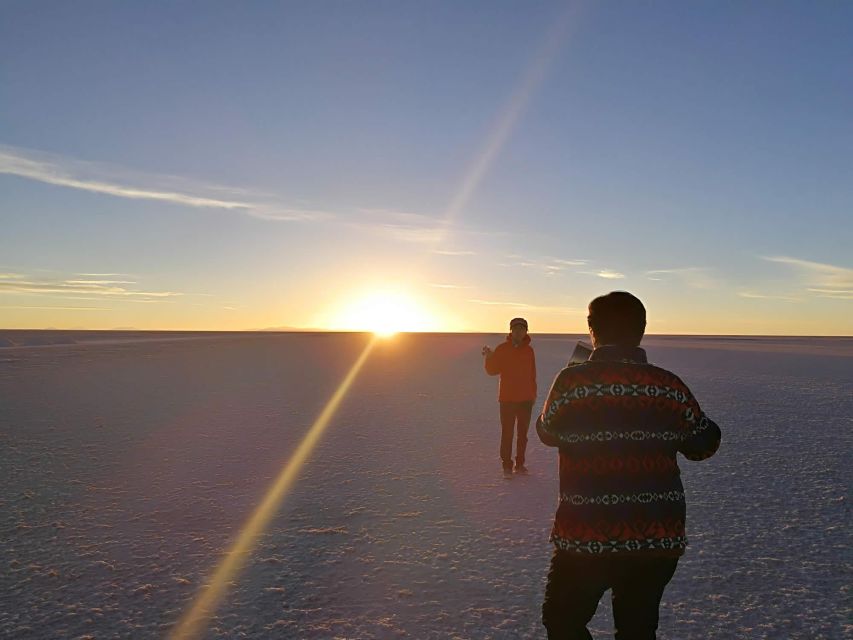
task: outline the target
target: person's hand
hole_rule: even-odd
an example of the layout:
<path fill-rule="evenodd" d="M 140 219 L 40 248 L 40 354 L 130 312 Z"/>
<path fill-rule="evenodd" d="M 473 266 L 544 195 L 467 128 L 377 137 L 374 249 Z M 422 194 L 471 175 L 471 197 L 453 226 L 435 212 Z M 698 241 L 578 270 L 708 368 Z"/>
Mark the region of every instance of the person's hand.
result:
<path fill-rule="evenodd" d="M 482 347 L 482 352 L 481 352 L 484 357 L 489 357 L 493 353 L 490 347 L 486 346 Z"/>

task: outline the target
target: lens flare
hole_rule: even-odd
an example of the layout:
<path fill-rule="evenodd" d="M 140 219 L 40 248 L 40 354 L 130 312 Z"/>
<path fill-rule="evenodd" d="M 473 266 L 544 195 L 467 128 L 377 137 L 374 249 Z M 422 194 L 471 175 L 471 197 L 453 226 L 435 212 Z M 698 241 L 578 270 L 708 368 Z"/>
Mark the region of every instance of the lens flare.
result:
<path fill-rule="evenodd" d="M 377 338 L 373 336 L 315 422 L 308 431 L 294 453 L 244 526 L 218 566 L 211 579 L 202 589 L 191 606 L 169 636 L 173 640 L 190 640 L 201 637 L 209 620 L 224 597 L 228 587 L 239 573 L 255 546 L 258 538 L 278 511 L 282 501 L 293 485 L 302 466 L 316 445 L 376 343 Z"/>
<path fill-rule="evenodd" d="M 532 62 L 516 86 L 511 96 L 499 113 L 494 125 L 483 146 L 463 178 L 459 187 L 445 210 L 440 230 L 433 244 L 438 245 L 442 244 L 452 224 L 464 209 L 479 185 L 490 169 L 524 113 L 532 97 L 542 83 L 549 69 L 567 40 L 570 28 L 577 23 L 575 19 L 581 3 L 569 3 L 548 30 Z"/>

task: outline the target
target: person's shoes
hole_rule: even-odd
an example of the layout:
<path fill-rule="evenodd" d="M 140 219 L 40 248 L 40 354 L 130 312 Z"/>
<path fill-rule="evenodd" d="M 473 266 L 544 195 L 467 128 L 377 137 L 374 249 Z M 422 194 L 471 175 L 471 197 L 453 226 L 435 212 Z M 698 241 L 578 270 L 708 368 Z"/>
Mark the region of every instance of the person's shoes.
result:
<path fill-rule="evenodd" d="M 509 479 L 513 478 L 513 471 L 512 467 L 503 467 L 503 474 L 504 478 Z"/>
<path fill-rule="evenodd" d="M 526 466 L 522 464 L 521 465 L 517 464 L 515 466 L 515 473 L 518 474 L 526 475 L 528 474 L 528 470 Z"/>

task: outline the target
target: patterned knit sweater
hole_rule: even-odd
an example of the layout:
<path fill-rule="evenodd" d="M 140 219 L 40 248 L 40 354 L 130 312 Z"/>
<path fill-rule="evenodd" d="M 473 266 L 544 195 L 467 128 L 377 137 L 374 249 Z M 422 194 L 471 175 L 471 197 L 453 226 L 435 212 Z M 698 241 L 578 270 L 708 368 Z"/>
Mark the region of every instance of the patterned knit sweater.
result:
<path fill-rule="evenodd" d="M 685 533 L 686 503 L 676 455 L 680 451 L 688 460 L 702 460 L 713 455 L 720 445 L 720 428 L 704 415 L 687 386 L 675 374 L 647 363 L 644 349 L 606 346 L 595 349 L 589 361 L 564 368 L 556 377 L 536 426 L 539 437 L 545 445 L 559 447 L 560 498 L 551 537 L 556 548 L 584 554 L 652 554 L 679 557 L 688 543 Z"/>

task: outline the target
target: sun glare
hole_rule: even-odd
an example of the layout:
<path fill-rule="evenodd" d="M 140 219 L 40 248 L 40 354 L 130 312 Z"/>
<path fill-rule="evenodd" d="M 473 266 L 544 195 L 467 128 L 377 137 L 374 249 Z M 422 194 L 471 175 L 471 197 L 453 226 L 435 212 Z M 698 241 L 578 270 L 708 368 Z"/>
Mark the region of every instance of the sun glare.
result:
<path fill-rule="evenodd" d="M 413 332 L 437 330 L 434 316 L 408 294 L 388 291 L 377 291 L 355 301 L 344 310 L 336 324 L 342 329 L 356 331 L 369 331 L 380 337 L 389 337 L 401 332 L 409 331 Z"/>

